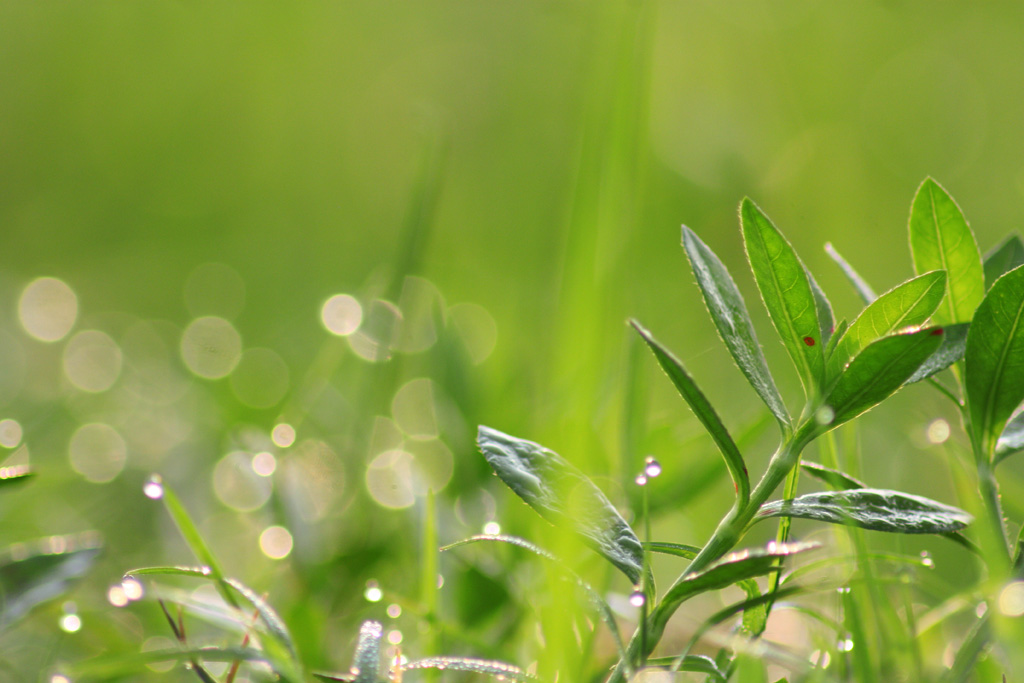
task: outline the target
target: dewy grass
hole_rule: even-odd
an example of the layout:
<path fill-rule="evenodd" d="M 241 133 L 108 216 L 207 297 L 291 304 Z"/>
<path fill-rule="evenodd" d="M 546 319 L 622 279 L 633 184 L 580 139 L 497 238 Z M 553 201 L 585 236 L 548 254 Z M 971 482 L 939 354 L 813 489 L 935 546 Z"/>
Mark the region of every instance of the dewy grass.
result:
<path fill-rule="evenodd" d="M 200 680 L 216 680 L 202 662 L 212 661 L 241 662 L 263 662 L 282 680 L 399 681 L 425 670 L 441 681 L 453 671 L 484 674 L 507 680 L 580 679 L 618 683 L 639 678 L 639 671 L 690 671 L 709 681 L 769 682 L 767 661 L 789 672 L 775 683 L 800 681 L 1019 680 L 1022 673 L 1019 614 L 1024 613 L 1021 539 L 1011 544 L 995 474 L 996 464 L 1024 448 L 1024 420 L 1017 412 L 1024 397 L 1024 242 L 1014 235 L 982 259 L 971 230 L 953 199 L 934 180 L 925 180 L 913 201 L 909 229 L 915 276 L 880 296 L 832 247 L 826 247 L 867 305 L 852 321 L 836 320 L 829 299 L 781 232 L 751 199 L 740 203 L 740 224 L 747 258 L 776 334 L 792 361 L 804 391 L 802 406 L 787 405 L 779 392 L 742 295 L 724 264 L 691 229 L 683 227 L 682 246 L 713 322 L 731 356 L 778 427 L 778 444 L 766 468 L 752 477 L 747 464 L 748 438 L 734 438 L 685 365 L 638 320 L 630 323 L 721 452 L 735 488 L 732 505 L 703 545 L 652 537 L 647 496 L 662 467 L 649 457 L 635 479 L 641 487 L 643 541 L 597 484 L 566 459 L 539 444 L 480 425 L 477 444 L 496 475 L 542 517 L 567 534 L 577 536 L 629 580 L 629 601 L 640 616 L 629 638 L 602 593 L 550 548 L 507 534 L 478 535 L 439 550 L 458 553 L 469 543 L 489 541 L 530 551 L 584 596 L 588 612 L 609 632 L 611 645 L 601 649 L 592 634 L 576 635 L 587 674 L 574 670 L 580 660 L 574 653 L 554 653 L 532 671 L 503 661 L 425 652 L 417 659 L 395 658 L 387 668 L 381 662 L 382 624 L 364 621 L 349 674 L 311 673 L 298 655 L 299 649 L 283 620 L 257 593 L 221 572 L 212 553 L 171 490 L 163 491 L 165 504 L 203 567 L 149 567 L 131 573 L 190 577 L 213 582 L 225 597 L 226 611 L 211 614 L 184 594 L 164 590 L 160 604 L 178 603 L 178 619 L 164 609 L 180 648 L 88 663 L 76 671 L 83 676 L 122 671 L 161 659 L 188 662 Z M 907 385 L 921 382 L 953 400 L 965 431 L 976 478 L 970 509 L 982 512 L 980 520 L 947 503 L 884 488 L 842 471 L 833 430 L 880 404 Z M 866 532 L 945 535 L 979 563 L 984 580 L 922 614 L 915 614 L 911 588 L 940 597 L 926 585 L 912 585 L 914 568 L 932 566 L 931 558 L 870 551 Z M 452 630 L 439 613 L 436 552 L 438 532 L 434 496 L 427 496 L 419 611 L 426 634 L 419 644 L 431 650 L 444 647 L 443 633 Z M 764 638 L 771 615 L 786 606 L 820 624 L 819 649 L 808 659 Z M 678 610 L 698 595 L 733 587 L 745 597 L 705 617 L 687 642 L 662 642 Z M 194 648 L 180 610 L 206 611 L 207 618 L 233 624 L 241 646 Z M 849 527 L 835 555 L 827 556 L 820 543 L 790 539 L 790 520 L 798 518 Z M 690 561 L 686 569 L 657 586 L 650 553 L 664 553 Z M 754 524 L 779 517 L 775 540 L 762 547 L 744 542 Z M 949 640 L 945 664 L 923 656 L 923 642 L 941 630 Z M 796 495 L 801 470 L 827 485 L 829 490 Z M 823 464 L 800 462 L 806 447 L 822 437 Z M 786 559 L 806 552 L 817 560 L 784 575 Z M 857 568 L 842 580 L 811 580 L 840 565 Z M 735 624 L 733 638 L 707 639 L 715 626 Z M 785 601 L 819 595 L 814 603 L 790 605 Z M 692 651 L 718 644 L 715 657 Z"/>

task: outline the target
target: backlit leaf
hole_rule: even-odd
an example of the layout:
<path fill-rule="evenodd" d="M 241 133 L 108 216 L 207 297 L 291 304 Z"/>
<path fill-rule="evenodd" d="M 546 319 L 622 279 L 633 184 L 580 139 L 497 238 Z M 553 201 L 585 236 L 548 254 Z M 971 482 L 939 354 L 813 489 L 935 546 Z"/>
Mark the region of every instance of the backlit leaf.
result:
<path fill-rule="evenodd" d="M 815 302 L 821 338 L 823 346 L 827 346 L 834 331 L 835 325 L 835 321 L 832 306 L 826 295 L 817 282 L 810 271 L 805 266 L 805 270 L 808 280 Z"/>
<path fill-rule="evenodd" d="M 847 362 L 873 341 L 905 328 L 924 324 L 934 312 L 942 300 L 946 286 L 946 272 L 934 271 L 911 279 L 883 294 L 862 311 L 849 327 L 828 361 L 826 377 L 836 378 Z"/>
<path fill-rule="evenodd" d="M 16 485 L 24 483 L 35 475 L 28 465 L 17 465 L 15 466 L 9 466 L 0 468 L 0 487 L 6 489 Z"/>
<path fill-rule="evenodd" d="M 997 442 L 995 454 L 995 461 L 997 462 L 1024 449 L 1024 413 L 1019 413 L 1008 422 Z"/>
<path fill-rule="evenodd" d="M 831 421 L 825 427 L 831 429 L 865 412 L 898 390 L 906 381 L 939 346 L 942 338 L 942 330 L 936 328 L 885 337 L 870 344 L 860 352 L 841 374 L 823 401 L 832 411 Z"/>
<path fill-rule="evenodd" d="M 991 287 L 999 277 L 1019 266 L 1024 264 L 1024 242 L 1018 234 L 1012 234 L 984 256 L 983 263 L 986 285 L 987 289 Z"/>
<path fill-rule="evenodd" d="M 851 490 L 807 494 L 788 501 L 775 501 L 765 504 L 757 514 L 757 520 L 772 517 L 793 517 L 854 526 L 871 530 L 911 534 L 932 533 L 936 534 L 960 530 L 972 521 L 971 516 L 963 510 L 915 495 L 894 491 L 878 489 L 855 489 Z"/>
<path fill-rule="evenodd" d="M 706 305 L 718 332 L 737 365 L 780 424 L 785 428 L 790 424 L 790 417 L 769 370 L 742 296 L 724 265 L 712 251 L 687 226 L 682 227 L 682 243 Z"/>
<path fill-rule="evenodd" d="M 959 323 L 943 327 L 942 340 L 938 348 L 932 355 L 928 357 L 905 383 L 910 384 L 923 380 L 949 367 L 964 358 L 968 332 L 971 323 Z"/>
<path fill-rule="evenodd" d="M 632 325 L 652 350 L 659 363 L 700 421 L 709 432 L 724 457 L 734 483 L 739 500 L 744 504 L 749 498 L 750 485 L 748 473 L 742 456 L 721 420 L 707 399 L 686 371 L 681 362 L 655 340 L 648 330 L 633 319 Z"/>
<path fill-rule="evenodd" d="M 771 319 L 797 369 L 807 396 L 818 395 L 824 377 L 823 341 L 821 335 L 816 303 L 806 271 L 790 244 L 760 209 L 749 199 L 744 199 L 740 210 L 742 229 L 748 258 L 757 284 Z"/>
<path fill-rule="evenodd" d="M 934 317 L 935 324 L 970 322 L 985 293 L 984 273 L 981 258 L 974 235 L 956 202 L 935 180 L 928 178 L 921 184 L 913 201 L 909 222 L 910 243 L 915 270 L 919 274 L 937 270 L 945 270 L 949 276 L 948 291 Z"/>
<path fill-rule="evenodd" d="M 573 529 L 591 546 L 629 577 L 632 583 L 639 584 L 643 571 L 643 550 L 637 536 L 601 491 L 579 470 L 556 453 L 532 442 L 514 437 L 481 425 L 478 434 L 478 445 L 496 474 L 521 498 L 551 523 Z"/>
<path fill-rule="evenodd" d="M 380 644 L 383 633 L 383 628 L 380 622 L 368 620 L 362 623 L 354 656 L 353 665 L 354 683 L 378 683 L 381 677 L 380 672 Z"/>
<path fill-rule="evenodd" d="M 1024 399 L 1024 267 L 1019 267 L 1001 277 L 992 287 L 979 307 L 970 328 L 967 338 L 965 358 L 965 384 L 972 439 L 982 452 L 991 457 L 994 453 L 998 439 L 1011 415 Z"/>
<path fill-rule="evenodd" d="M 402 671 L 422 669 L 433 669 L 488 674 L 502 680 L 527 681 L 540 680 L 513 665 L 498 661 L 477 659 L 461 657 L 431 657 L 410 662 L 401 666 Z"/>

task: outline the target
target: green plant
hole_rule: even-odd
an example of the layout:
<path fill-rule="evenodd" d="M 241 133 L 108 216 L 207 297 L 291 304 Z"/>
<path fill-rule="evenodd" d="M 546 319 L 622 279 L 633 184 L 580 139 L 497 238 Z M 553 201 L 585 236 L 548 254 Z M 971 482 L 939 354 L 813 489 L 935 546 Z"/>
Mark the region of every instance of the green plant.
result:
<path fill-rule="evenodd" d="M 683 652 L 652 662 L 648 660 L 674 612 L 699 593 L 738 584 L 749 598 L 711 621 L 743 613 L 741 631 L 752 641 L 763 632 L 774 602 L 802 590 L 798 584 L 780 579 L 783 559 L 815 546 L 788 542 L 791 518 L 805 518 L 873 530 L 909 534 L 943 534 L 980 554 L 989 574 L 989 602 L 1021 560 L 1020 540 L 1015 551 L 1009 544 L 994 472 L 995 463 L 1024 446 L 1024 419 L 1012 418 L 1024 397 L 1024 244 L 1013 236 L 982 261 L 973 233 L 953 199 L 930 178 L 922 184 L 914 200 L 908 227 L 916 276 L 878 297 L 833 248 L 829 250 L 867 304 L 851 323 L 834 321 L 830 302 L 784 236 L 749 198 L 742 201 L 739 213 L 746 255 L 768 314 L 797 371 L 805 397 L 799 413 L 791 413 L 777 389 L 740 292 L 723 264 L 692 230 L 683 227 L 682 243 L 710 315 L 732 358 L 778 423 L 781 441 L 759 481 L 752 483 L 742 454 L 724 424 L 681 362 L 636 321 L 630 322 L 721 451 L 735 487 L 735 501 L 709 540 L 699 547 L 660 542 L 643 543 L 600 490 L 583 473 L 555 453 L 535 443 L 481 426 L 477 444 L 504 483 L 549 522 L 572 530 L 635 584 L 634 603 L 642 607 L 639 623 L 608 680 L 617 683 L 649 664 L 711 673 L 711 680 L 722 680 L 747 667 L 741 649 L 724 650 L 715 661 Z M 960 533 L 972 519 L 966 511 L 908 493 L 870 488 L 831 467 L 807 463 L 807 471 L 833 485 L 832 491 L 796 496 L 801 456 L 809 444 L 879 404 L 904 386 L 924 380 L 954 401 L 969 439 L 976 468 L 980 505 L 986 517 L 970 539 Z M 693 560 L 659 597 L 647 554 L 667 551 Z M 775 543 L 732 553 L 753 524 L 770 517 L 781 517 Z M 954 671 L 967 672 L 988 632 L 980 626 L 959 655 Z M 876 680 L 869 663 L 859 654 L 853 665 L 859 680 Z M 764 594 L 751 579 L 765 574 L 775 577 Z M 941 383 L 934 375 L 948 368 L 957 388 Z M 852 634 L 859 629 L 853 614 L 846 618 Z M 783 483 L 783 499 L 768 500 Z M 518 538 L 499 539 L 533 548 Z M 834 455 L 834 444 L 821 450 Z M 603 619 L 615 631 L 615 621 Z"/>

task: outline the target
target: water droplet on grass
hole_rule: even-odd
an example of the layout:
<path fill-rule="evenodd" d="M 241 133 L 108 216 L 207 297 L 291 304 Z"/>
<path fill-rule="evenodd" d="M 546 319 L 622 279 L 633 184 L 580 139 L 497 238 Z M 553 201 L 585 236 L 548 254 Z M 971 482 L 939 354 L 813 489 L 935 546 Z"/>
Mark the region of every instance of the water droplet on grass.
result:
<path fill-rule="evenodd" d="M 662 465 L 652 456 L 648 456 L 645 461 L 644 473 L 647 477 L 652 478 L 659 476 L 662 472 Z"/>
<path fill-rule="evenodd" d="M 922 565 L 928 568 L 934 568 L 934 562 L 928 551 L 922 551 L 920 554 Z"/>
<path fill-rule="evenodd" d="M 641 473 L 641 474 L 637 475 L 635 479 L 635 483 L 639 486 L 645 486 L 649 480 L 645 474 Z"/>
<path fill-rule="evenodd" d="M 844 652 L 848 652 L 852 650 L 854 646 L 854 641 L 849 638 L 845 638 L 837 642 L 836 646 L 838 651 Z"/>
<path fill-rule="evenodd" d="M 143 492 L 148 497 L 155 500 L 162 498 L 164 493 L 161 475 L 153 474 L 143 487 Z"/>
<path fill-rule="evenodd" d="M 367 581 L 364 593 L 364 598 L 369 602 L 379 602 L 383 596 L 383 592 L 375 580 Z"/>
<path fill-rule="evenodd" d="M 642 607 L 646 603 L 646 599 L 645 595 L 642 590 L 638 587 L 636 587 L 629 597 L 630 604 L 636 607 Z"/>

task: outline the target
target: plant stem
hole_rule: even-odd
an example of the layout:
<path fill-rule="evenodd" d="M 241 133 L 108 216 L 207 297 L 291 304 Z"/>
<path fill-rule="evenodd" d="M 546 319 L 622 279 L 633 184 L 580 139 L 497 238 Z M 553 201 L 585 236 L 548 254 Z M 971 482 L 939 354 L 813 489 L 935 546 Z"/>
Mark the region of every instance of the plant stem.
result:
<path fill-rule="evenodd" d="M 673 588 L 694 574 L 703 570 L 734 548 L 749 524 L 761 507 L 797 464 L 804 448 L 816 436 L 820 428 L 812 420 L 798 428 L 791 437 L 781 445 L 773 456 L 764 475 L 751 493 L 750 498 L 741 510 L 735 505 L 721 521 L 714 534 L 686 570 L 676 581 L 666 594 L 671 593 Z M 682 603 L 667 603 L 663 601 L 652 609 L 646 623 L 646 628 L 638 628 L 627 646 L 625 656 L 614 669 L 607 683 L 623 683 L 629 662 L 639 661 L 651 653 L 660 640 L 669 619 Z"/>

